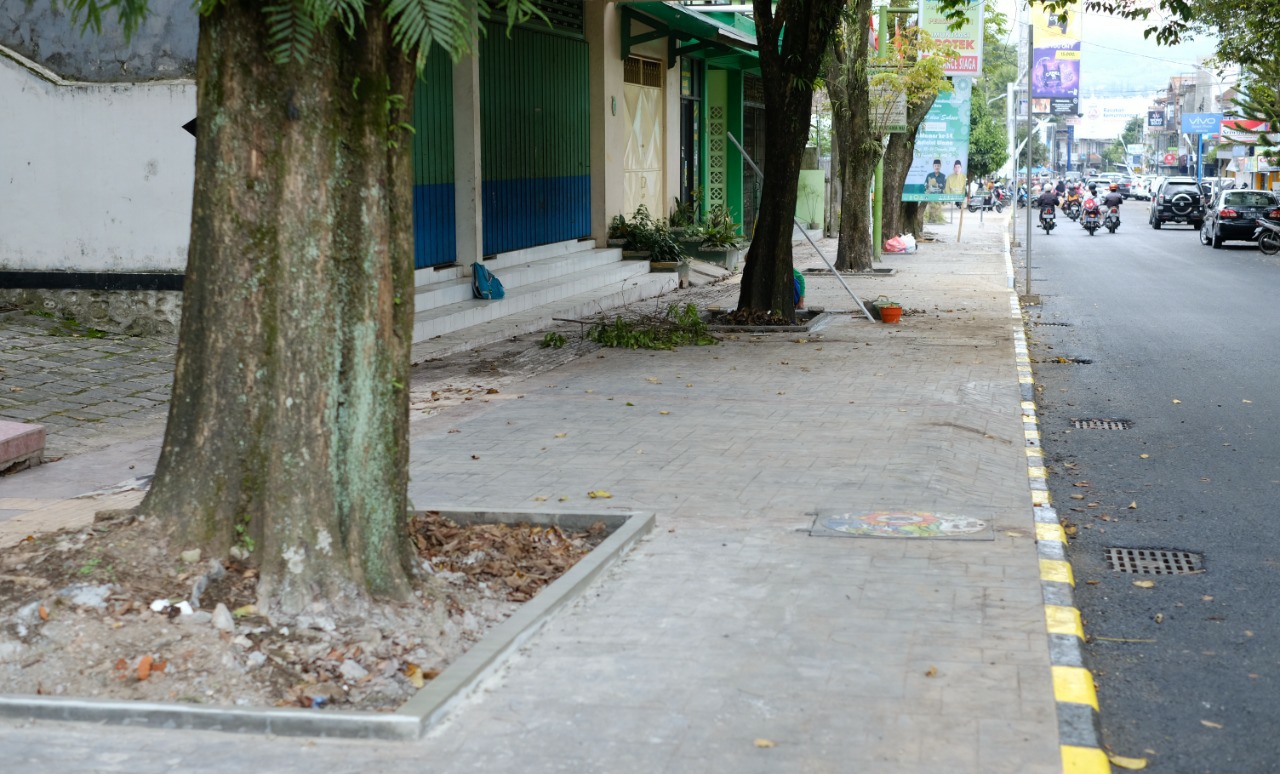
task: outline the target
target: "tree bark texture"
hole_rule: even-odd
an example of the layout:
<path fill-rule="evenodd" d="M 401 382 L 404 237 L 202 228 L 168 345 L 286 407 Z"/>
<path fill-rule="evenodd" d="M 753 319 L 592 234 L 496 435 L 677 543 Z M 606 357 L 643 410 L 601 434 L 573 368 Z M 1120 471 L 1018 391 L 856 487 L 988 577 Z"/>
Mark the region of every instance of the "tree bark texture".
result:
<path fill-rule="evenodd" d="M 841 271 L 871 269 L 873 259 L 871 192 L 875 169 L 882 151 L 881 138 L 873 132 L 870 119 L 870 98 L 867 66 L 869 47 L 869 29 L 865 21 L 870 16 L 871 0 L 856 0 L 849 16 L 855 23 L 842 25 L 834 37 L 831 54 L 828 58 L 827 83 L 832 105 L 834 145 L 839 146 L 838 167 L 833 154 L 833 176 L 841 180 L 841 214 L 835 268 Z"/>
<path fill-rule="evenodd" d="M 770 148 L 764 162 L 761 204 L 742 279 L 738 308 L 762 312 L 775 311 L 794 319 L 792 238 L 798 189 L 798 175 L 809 130 L 814 85 L 826 48 L 840 14 L 842 4 L 828 0 L 794 0 L 776 5 L 777 15 L 772 0 L 753 0 L 765 104 L 766 133 Z"/>
<path fill-rule="evenodd" d="M 902 195 L 914 152 L 917 131 L 936 99 L 936 94 L 917 101 L 909 101 L 907 115 L 908 132 L 891 134 L 885 153 L 884 178 L 885 190 L 884 223 L 882 231 L 886 238 L 909 232 L 919 237 L 923 221 L 923 210 L 913 202 L 902 202 Z"/>
<path fill-rule="evenodd" d="M 260 570 L 259 601 L 264 613 L 288 617 L 310 609 L 357 612 L 370 596 L 401 598 L 408 594 L 407 471 L 408 374 L 413 312 L 411 136 L 395 124 L 409 120 L 415 75 L 411 62 L 393 46 L 387 23 L 373 8 L 353 39 L 332 24 L 316 34 L 309 59 L 280 66 L 271 61 L 262 5 L 245 0 L 224 0 L 200 20 L 197 66 L 198 128 L 192 227 L 173 394 L 161 458 L 142 512 L 167 520 L 179 545 L 223 557 L 234 543 L 249 546 Z"/>

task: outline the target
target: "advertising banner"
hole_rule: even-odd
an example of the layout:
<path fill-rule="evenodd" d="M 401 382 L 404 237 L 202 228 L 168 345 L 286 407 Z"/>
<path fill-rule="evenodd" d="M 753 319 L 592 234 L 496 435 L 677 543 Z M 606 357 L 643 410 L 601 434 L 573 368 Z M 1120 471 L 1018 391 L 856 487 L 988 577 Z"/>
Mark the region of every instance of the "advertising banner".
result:
<path fill-rule="evenodd" d="M 1165 115 L 1163 111 L 1148 111 L 1147 116 L 1147 123 L 1148 127 L 1157 128 L 1163 128 L 1165 125 Z"/>
<path fill-rule="evenodd" d="M 1221 113 L 1183 113 L 1181 123 L 1181 132 L 1189 134 L 1218 134 L 1225 116 Z"/>
<path fill-rule="evenodd" d="M 1268 123 L 1263 121 L 1242 119 L 1227 119 L 1222 121 L 1220 132 L 1220 141 L 1224 143 L 1245 144 L 1256 144 L 1260 136 L 1270 131 Z"/>
<path fill-rule="evenodd" d="M 939 95 L 918 129 L 913 159 L 903 189 L 903 201 L 914 202 L 963 201 L 966 191 L 972 78 L 956 77 L 952 81 L 953 91 Z"/>
<path fill-rule="evenodd" d="M 1076 115 L 1079 111 L 1081 14 L 1081 0 L 1077 0 L 1064 10 L 1061 16 L 1037 6 L 1031 9 L 1034 39 L 1031 78 L 1033 98 L 1047 99 L 1050 114 Z"/>
<path fill-rule="evenodd" d="M 944 68 L 944 73 L 949 76 L 968 76 L 977 77 L 982 74 L 983 48 L 983 2 L 970 2 L 966 10 L 965 21 L 959 30 L 950 29 L 951 22 L 940 8 L 939 0 L 920 0 L 919 11 L 919 26 L 937 42 L 947 45 L 956 50 L 957 54 Z"/>

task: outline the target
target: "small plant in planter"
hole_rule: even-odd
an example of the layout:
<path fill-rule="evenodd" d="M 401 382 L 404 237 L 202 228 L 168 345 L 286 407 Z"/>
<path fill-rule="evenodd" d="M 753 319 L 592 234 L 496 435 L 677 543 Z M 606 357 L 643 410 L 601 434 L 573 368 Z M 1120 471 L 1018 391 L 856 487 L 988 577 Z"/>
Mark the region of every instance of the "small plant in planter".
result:
<path fill-rule="evenodd" d="M 743 241 L 742 237 L 737 233 L 737 225 L 733 222 L 732 217 L 728 210 L 722 206 L 718 206 L 709 212 L 705 221 L 700 230 L 702 250 L 726 251 L 740 247 Z"/>
<path fill-rule="evenodd" d="M 610 221 L 608 231 L 607 242 L 610 247 L 623 247 L 626 245 L 629 233 L 629 225 L 625 217 L 621 214 L 616 214 Z"/>
<path fill-rule="evenodd" d="M 648 256 L 654 236 L 654 232 L 657 225 L 645 205 L 641 204 L 636 210 L 627 224 L 627 241 L 624 247 L 624 257 L 635 258 L 643 258 Z"/>
<path fill-rule="evenodd" d="M 676 197 L 668 220 L 668 223 L 672 232 L 678 235 L 697 225 L 697 201 L 701 194 L 695 189 L 690 200 L 684 201 Z"/>
<path fill-rule="evenodd" d="M 677 270 L 681 262 L 688 260 L 685 252 L 676 240 L 670 229 L 660 224 L 650 232 L 650 237 L 648 246 L 651 269 L 672 271 Z"/>

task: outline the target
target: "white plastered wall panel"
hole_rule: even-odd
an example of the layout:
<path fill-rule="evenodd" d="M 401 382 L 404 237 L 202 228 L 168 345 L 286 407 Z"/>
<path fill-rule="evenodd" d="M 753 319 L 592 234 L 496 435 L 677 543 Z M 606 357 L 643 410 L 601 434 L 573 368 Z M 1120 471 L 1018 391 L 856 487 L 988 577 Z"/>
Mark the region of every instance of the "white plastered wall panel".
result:
<path fill-rule="evenodd" d="M 195 83 L 187 80 L 121 84 L 71 83 L 6 49 L 0 48 L 0 169 L 0 270 L 57 271 L 184 271 L 186 263 L 192 201 L 195 140 L 181 127 L 196 115 Z"/>

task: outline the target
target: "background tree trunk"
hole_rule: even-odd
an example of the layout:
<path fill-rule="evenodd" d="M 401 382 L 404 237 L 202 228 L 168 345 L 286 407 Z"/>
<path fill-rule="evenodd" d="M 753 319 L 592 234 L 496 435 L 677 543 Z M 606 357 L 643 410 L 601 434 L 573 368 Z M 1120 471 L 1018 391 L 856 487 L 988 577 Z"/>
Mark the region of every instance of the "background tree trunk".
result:
<path fill-rule="evenodd" d="M 842 194 L 836 270 L 871 270 L 873 256 L 871 203 L 869 199 L 875 168 L 882 150 L 880 137 L 873 133 L 870 121 L 870 104 L 867 66 L 869 47 L 869 31 L 866 21 L 870 16 L 871 0 L 856 0 L 848 17 L 851 22 L 840 27 L 828 58 L 827 83 L 832 105 L 834 147 L 839 146 L 839 166 L 833 157 L 832 174 L 840 177 Z"/>
<path fill-rule="evenodd" d="M 798 189 L 798 175 L 809 130 L 814 82 L 841 10 L 841 3 L 824 0 L 794 0 L 778 8 L 786 12 L 775 18 L 772 0 L 753 0 L 765 104 L 766 133 L 770 148 L 764 162 L 761 204 L 741 283 L 738 309 L 766 312 L 775 311 L 794 319 L 792 238 Z"/>
<path fill-rule="evenodd" d="M 224 0 L 200 20 L 197 68 L 198 128 L 192 227 L 173 394 L 162 454 L 142 511 L 167 521 L 181 547 L 202 547 L 210 556 L 224 556 L 232 543 L 253 544 L 252 558 L 260 568 L 259 603 L 266 613 L 287 616 L 318 607 L 358 612 L 368 595 L 402 597 L 408 593 L 407 484 L 407 391 L 412 322 L 411 136 L 394 125 L 409 120 L 415 75 L 409 58 L 394 48 L 382 13 L 371 11 L 353 40 L 333 24 L 317 34 L 307 62 L 273 64 L 261 5 L 247 0 Z M 395 93 L 406 101 L 396 110 Z"/>
<path fill-rule="evenodd" d="M 900 234 L 909 233 L 919 236 L 922 229 L 923 219 L 923 208 L 914 203 L 902 202 L 902 194 L 913 156 L 917 131 L 935 100 L 937 95 L 931 95 L 926 98 L 908 103 L 907 120 L 908 132 L 891 134 L 885 153 L 884 180 L 885 186 L 883 233 L 886 239 Z"/>

